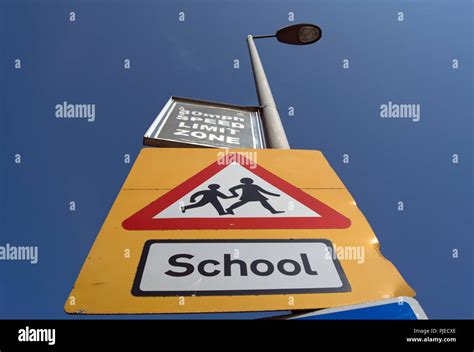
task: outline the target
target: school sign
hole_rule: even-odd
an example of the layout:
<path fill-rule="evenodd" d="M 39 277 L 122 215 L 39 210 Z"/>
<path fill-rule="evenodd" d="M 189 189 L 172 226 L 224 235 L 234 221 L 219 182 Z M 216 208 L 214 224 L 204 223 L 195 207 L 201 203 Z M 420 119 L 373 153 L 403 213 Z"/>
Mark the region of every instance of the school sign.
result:
<path fill-rule="evenodd" d="M 256 149 L 226 150 L 203 148 L 143 148 L 137 158 L 100 231 L 65 304 L 66 312 L 74 314 L 125 314 L 223 312 L 312 309 L 342 306 L 403 296 L 414 296 L 413 292 L 392 264 L 381 255 L 377 238 L 350 194 L 319 151 Z M 340 253 L 339 248 L 359 249 L 363 256 L 356 258 Z"/>

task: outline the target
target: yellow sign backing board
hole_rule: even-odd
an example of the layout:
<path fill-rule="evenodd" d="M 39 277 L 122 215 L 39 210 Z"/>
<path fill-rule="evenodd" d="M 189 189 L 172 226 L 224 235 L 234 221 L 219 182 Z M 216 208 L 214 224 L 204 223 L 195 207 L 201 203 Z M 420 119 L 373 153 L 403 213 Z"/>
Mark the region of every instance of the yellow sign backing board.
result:
<path fill-rule="evenodd" d="M 392 264 L 382 256 L 378 240 L 348 191 L 319 151 L 287 150 L 241 150 L 232 152 L 213 149 L 170 149 L 144 148 L 140 153 L 100 231 L 65 304 L 67 313 L 92 314 L 188 313 L 312 309 L 333 307 L 402 296 L 414 296 L 414 292 L 406 283 Z"/>

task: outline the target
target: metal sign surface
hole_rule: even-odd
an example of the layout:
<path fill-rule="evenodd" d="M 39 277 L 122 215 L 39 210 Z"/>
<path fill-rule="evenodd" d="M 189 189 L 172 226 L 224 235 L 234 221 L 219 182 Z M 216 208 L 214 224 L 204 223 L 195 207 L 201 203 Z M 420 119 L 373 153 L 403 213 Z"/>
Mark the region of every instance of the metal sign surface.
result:
<path fill-rule="evenodd" d="M 250 148 L 261 149 L 265 148 L 264 135 L 260 118 L 260 109 L 256 107 L 249 107 L 176 97 L 171 97 L 145 134 L 144 139 L 144 145 L 167 147 L 191 147 L 238 148 Z"/>
<path fill-rule="evenodd" d="M 86 314 L 113 314 L 231 312 L 312 309 L 334 307 L 403 296 L 414 296 L 414 292 L 390 262 L 382 256 L 378 240 L 351 195 L 320 152 L 297 150 L 247 150 L 235 151 L 201 148 L 146 148 L 141 151 L 117 197 L 87 257 L 65 306 L 67 313 Z M 310 220 L 321 221 L 330 214 L 337 214 L 337 221 L 330 226 L 297 226 Z M 208 187 L 214 184 L 225 197 L 217 197 L 225 214 L 220 215 L 216 199 L 201 191 L 216 191 Z M 148 207 L 147 216 L 128 221 Z M 222 220 L 218 227 L 200 226 Z M 150 206 L 162 201 L 160 209 Z M 225 178 L 218 179 L 220 171 L 225 173 Z M 296 212 L 296 217 L 287 216 L 292 210 Z M 245 178 L 253 178 L 253 183 L 246 183 Z M 235 153 L 243 157 L 238 163 Z M 200 229 L 188 224 L 199 223 Z M 187 225 L 175 227 L 180 222 Z"/>

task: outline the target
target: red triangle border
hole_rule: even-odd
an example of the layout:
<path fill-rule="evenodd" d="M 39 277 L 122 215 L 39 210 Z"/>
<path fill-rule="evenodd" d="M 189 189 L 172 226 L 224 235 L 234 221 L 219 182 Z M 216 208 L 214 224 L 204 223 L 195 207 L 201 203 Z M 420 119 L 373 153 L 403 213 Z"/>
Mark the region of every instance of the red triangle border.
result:
<path fill-rule="evenodd" d="M 351 221 L 335 210 L 260 166 L 250 161 L 240 154 L 237 158 L 232 158 L 233 153 L 226 155 L 143 208 L 122 222 L 122 226 L 127 230 L 182 230 L 223 229 L 341 229 L 350 227 Z M 285 217 L 233 218 L 229 217 L 219 218 L 183 218 L 153 219 L 154 216 L 193 190 L 208 179 L 229 165 L 231 161 L 239 164 L 312 210 L 318 213 L 322 217 Z"/>

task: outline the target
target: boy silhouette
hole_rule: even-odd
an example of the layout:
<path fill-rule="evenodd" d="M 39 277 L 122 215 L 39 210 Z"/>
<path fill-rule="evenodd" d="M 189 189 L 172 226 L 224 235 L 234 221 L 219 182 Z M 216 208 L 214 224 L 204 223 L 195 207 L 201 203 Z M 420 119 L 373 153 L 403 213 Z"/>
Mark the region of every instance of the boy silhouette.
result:
<path fill-rule="evenodd" d="M 220 203 L 219 198 L 228 199 L 236 196 L 228 196 L 218 191 L 221 185 L 215 184 L 208 185 L 209 190 L 205 190 L 199 191 L 193 194 L 190 198 L 190 202 L 195 204 L 185 206 L 181 206 L 181 210 L 184 214 L 187 209 L 189 209 L 201 207 L 205 205 L 210 203 L 215 208 L 219 215 L 225 215 L 227 214 Z M 196 204 L 196 198 L 202 195 L 202 198 Z"/>
<path fill-rule="evenodd" d="M 263 194 L 279 197 L 280 195 L 266 191 L 257 185 L 253 184 L 253 179 L 249 178 L 243 178 L 240 180 L 241 184 L 231 188 L 228 190 L 232 193 L 232 197 L 238 197 L 236 190 L 240 189 L 242 190 L 242 194 L 239 201 L 230 206 L 227 210 L 227 214 L 234 214 L 233 210 L 247 203 L 256 201 L 260 202 L 262 206 L 268 210 L 273 214 L 283 213 L 285 211 L 277 211 L 268 203 L 267 199 Z"/>

